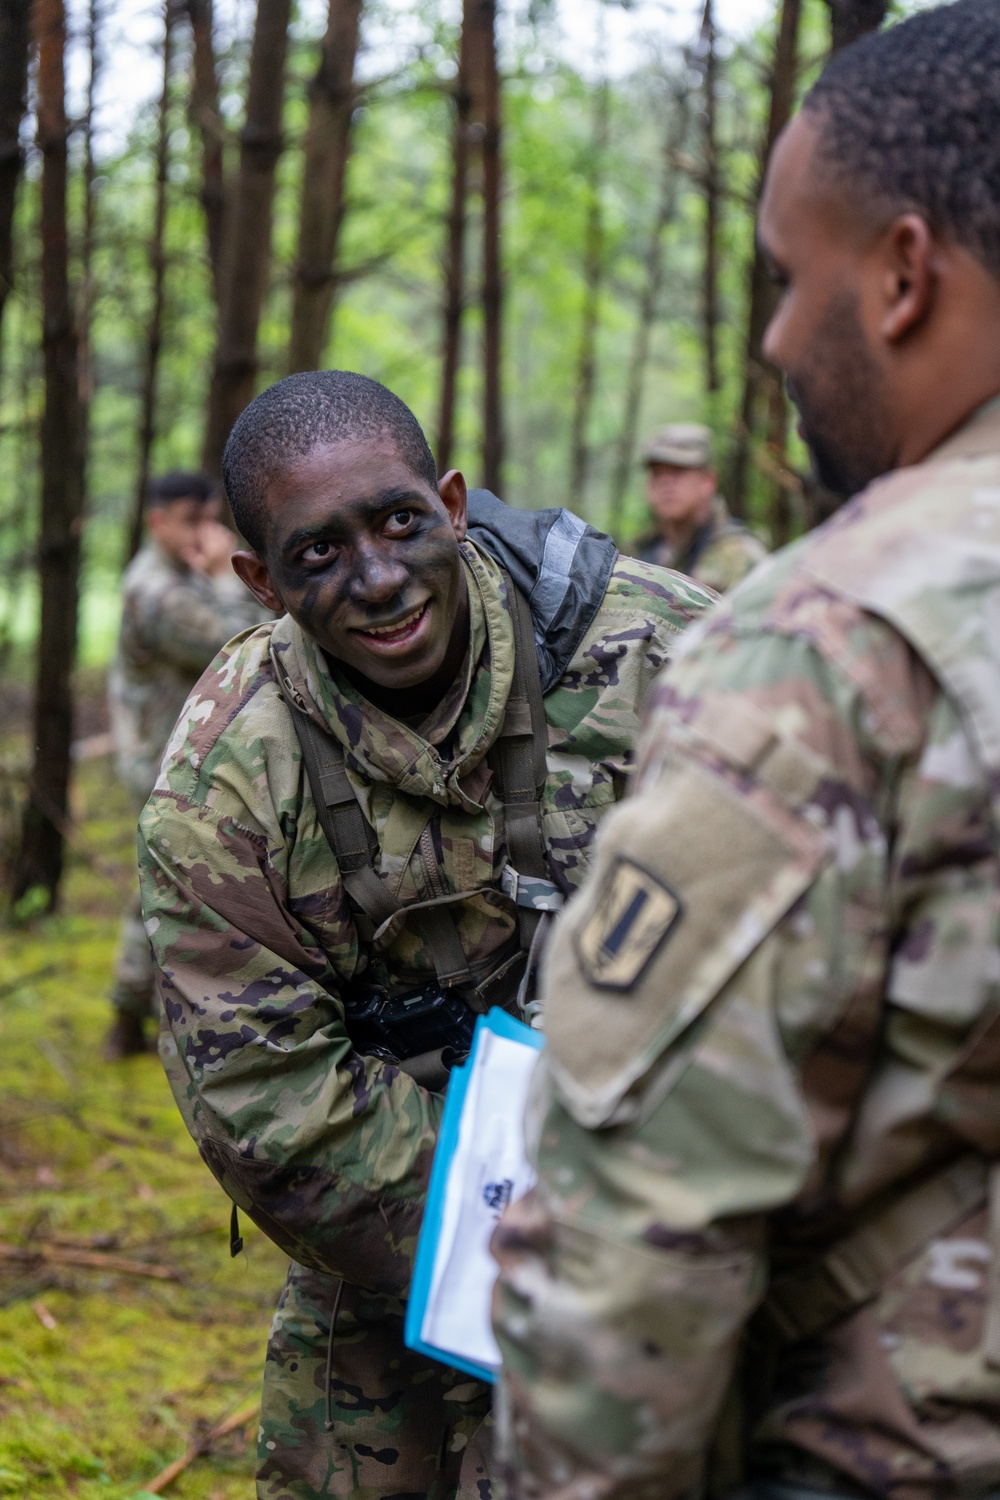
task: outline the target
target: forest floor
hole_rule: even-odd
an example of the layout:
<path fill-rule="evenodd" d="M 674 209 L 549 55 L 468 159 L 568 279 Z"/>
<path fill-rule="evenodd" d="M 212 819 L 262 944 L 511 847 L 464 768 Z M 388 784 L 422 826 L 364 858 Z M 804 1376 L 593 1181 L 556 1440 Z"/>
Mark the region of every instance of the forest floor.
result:
<path fill-rule="evenodd" d="M 231 1260 L 228 1239 L 229 1203 L 207 1172 L 183 1126 L 155 1054 L 112 1065 L 101 1061 L 101 1044 L 109 1019 L 107 997 L 117 923 L 134 881 L 134 825 L 108 756 L 82 763 L 73 789 L 74 838 L 61 913 L 22 927 L 0 928 L 0 1496 L 138 1500 L 159 1473 L 228 1419 L 240 1419 L 162 1491 L 178 1500 L 251 1500 L 256 1409 L 268 1324 L 286 1266 L 285 1257 L 241 1216 L 246 1252 Z"/>

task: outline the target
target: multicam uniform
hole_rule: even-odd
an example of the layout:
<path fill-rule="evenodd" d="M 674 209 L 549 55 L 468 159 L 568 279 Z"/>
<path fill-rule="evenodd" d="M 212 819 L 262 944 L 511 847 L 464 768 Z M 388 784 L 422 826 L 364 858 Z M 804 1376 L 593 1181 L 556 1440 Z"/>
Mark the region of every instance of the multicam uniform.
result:
<path fill-rule="evenodd" d="M 804 1489 L 895 1497 L 982 1495 L 1000 1488 L 1000 1312 L 996 1294 L 997 1194 L 987 1221 L 987 1164 L 1000 1154 L 1000 828 L 1000 403 L 992 404 L 924 463 L 876 483 L 818 532 L 774 558 L 690 634 L 657 687 L 643 738 L 637 796 L 610 815 L 596 844 L 593 879 L 553 936 L 546 989 L 548 1049 L 534 1109 L 540 1186 L 502 1221 L 493 1244 L 504 1264 L 495 1317 L 508 1368 L 503 1433 L 521 1497 L 724 1495 L 751 1478 L 757 1495 L 792 1499 Z"/>
<path fill-rule="evenodd" d="M 635 552 L 642 560 L 673 569 L 692 577 L 720 593 L 725 593 L 743 579 L 767 554 L 765 547 L 744 524 L 731 516 L 724 500 L 716 496 L 709 520 L 699 528 L 684 549 L 674 549 L 657 533 L 647 534 L 635 547 Z"/>
<path fill-rule="evenodd" d="M 109 697 L 118 773 L 130 793 L 137 815 L 153 788 L 162 754 L 183 703 L 203 670 L 228 639 L 268 616 L 232 571 L 213 579 L 174 562 L 152 541 L 134 557 L 123 578 L 123 609 L 117 653 L 109 678 Z M 116 983 L 113 1000 L 117 1008 L 147 1015 L 153 990 L 153 972 L 137 894 L 123 921 L 115 971 Z"/>
<path fill-rule="evenodd" d="M 514 633 L 501 574 L 493 559 L 467 542 L 462 549 L 471 607 L 471 647 L 457 684 L 418 730 L 393 720 L 360 697 L 289 618 L 243 637 L 221 656 L 187 702 L 140 826 L 144 910 L 159 972 L 165 1022 L 162 1045 L 178 1104 L 206 1160 L 232 1198 L 294 1258 L 275 1318 L 265 1374 L 258 1494 L 267 1497 L 449 1495 L 461 1481 L 462 1493 L 483 1500 L 489 1489 L 485 1454 L 475 1435 L 490 1407 L 487 1387 L 402 1348 L 402 1315 L 443 1099 L 423 1089 L 393 1064 L 353 1053 L 340 998 L 358 977 L 373 971 L 409 986 L 435 972 L 420 931 L 395 918 L 362 945 L 343 884 L 318 819 L 275 669 L 345 748 L 348 774 L 378 841 L 377 872 L 404 904 L 447 893 L 481 892 L 461 906 L 458 933 L 472 962 L 500 949 L 515 929 L 514 909 L 498 888 L 507 860 L 504 829 L 485 756 L 504 719 L 514 668 Z M 694 584 L 640 563 L 619 559 L 567 666 L 544 700 L 549 739 L 542 819 L 553 881 L 567 894 L 582 880 L 596 823 L 621 794 L 643 696 L 679 632 L 710 598 Z"/>

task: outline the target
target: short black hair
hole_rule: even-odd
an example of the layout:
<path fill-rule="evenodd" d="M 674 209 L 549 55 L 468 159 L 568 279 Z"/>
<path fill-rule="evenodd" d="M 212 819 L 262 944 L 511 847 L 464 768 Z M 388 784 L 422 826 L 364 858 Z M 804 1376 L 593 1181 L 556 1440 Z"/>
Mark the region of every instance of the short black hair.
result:
<path fill-rule="evenodd" d="M 306 456 L 315 446 L 368 437 L 389 439 L 414 474 L 436 488 L 437 468 L 421 426 L 406 404 L 379 382 L 358 373 L 336 370 L 295 373 L 269 387 L 247 406 L 237 420 L 227 442 L 223 459 L 223 478 L 236 526 L 257 553 L 263 554 L 267 544 L 266 490 L 275 474 Z"/>
<path fill-rule="evenodd" d="M 869 211 L 888 219 L 902 212 L 921 212 L 934 231 L 969 250 L 990 273 L 1000 278 L 1000 7 L 995 0 L 961 0 L 920 13 L 881 32 L 870 34 L 842 50 L 831 60 L 806 97 L 803 108 L 816 118 L 820 164 L 836 179 L 847 183 Z"/>
<path fill-rule="evenodd" d="M 182 499 L 194 499 L 202 504 L 206 504 L 218 496 L 218 485 L 205 473 L 174 470 L 153 478 L 147 484 L 144 507 L 148 510 L 162 507 Z"/>

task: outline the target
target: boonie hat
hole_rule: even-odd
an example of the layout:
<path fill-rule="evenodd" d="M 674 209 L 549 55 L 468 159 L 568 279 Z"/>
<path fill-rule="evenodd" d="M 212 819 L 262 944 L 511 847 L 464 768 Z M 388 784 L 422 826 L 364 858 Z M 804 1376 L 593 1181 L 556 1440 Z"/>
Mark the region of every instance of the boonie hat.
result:
<path fill-rule="evenodd" d="M 667 425 L 657 430 L 648 441 L 643 451 L 643 462 L 647 465 L 661 463 L 687 468 L 708 468 L 711 464 L 711 431 L 706 425 L 691 423 L 676 423 Z"/>

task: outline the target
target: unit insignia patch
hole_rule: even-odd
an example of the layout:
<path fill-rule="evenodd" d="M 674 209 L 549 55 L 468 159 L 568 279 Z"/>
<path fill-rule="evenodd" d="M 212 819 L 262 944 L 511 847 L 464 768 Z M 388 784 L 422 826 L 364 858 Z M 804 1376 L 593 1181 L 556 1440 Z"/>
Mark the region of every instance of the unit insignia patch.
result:
<path fill-rule="evenodd" d="M 619 856 L 596 891 L 592 912 L 576 936 L 577 953 L 585 976 L 595 987 L 625 991 L 632 988 L 682 914 L 681 900 L 665 883 L 631 860 Z"/>

